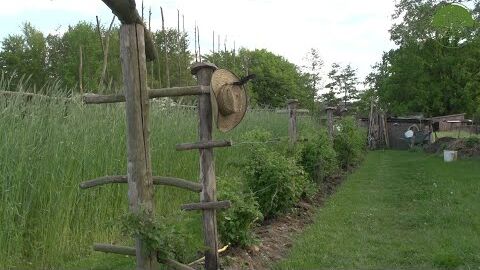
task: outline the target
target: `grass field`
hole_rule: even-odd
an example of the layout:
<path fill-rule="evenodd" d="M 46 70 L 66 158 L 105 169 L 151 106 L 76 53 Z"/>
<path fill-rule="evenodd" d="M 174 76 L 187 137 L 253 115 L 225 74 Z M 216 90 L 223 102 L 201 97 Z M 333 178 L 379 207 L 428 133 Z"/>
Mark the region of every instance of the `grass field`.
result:
<path fill-rule="evenodd" d="M 363 165 L 353 173 L 317 214 L 313 225 L 298 238 L 287 258 L 274 269 L 480 269 L 480 160 L 464 160 L 453 163 L 444 163 L 441 158 L 420 153 L 388 151 L 369 152 Z"/>
<path fill-rule="evenodd" d="M 119 217 L 127 212 L 128 203 L 126 186 L 112 185 L 81 191 L 77 185 L 83 181 L 107 175 L 126 174 L 125 114 L 123 105 L 83 105 L 71 102 L 68 106 L 51 101 L 33 100 L 26 105 L 20 100 L 4 99 L 0 98 L 0 269 L 51 268 L 76 269 L 116 269 L 121 265 L 127 265 L 134 260 L 92 252 L 91 245 L 95 242 L 129 244 L 130 240 L 119 236 Z M 151 148 L 153 175 L 178 177 L 195 181 L 198 177 L 198 151 L 175 152 L 175 143 L 197 142 L 197 120 L 196 111 L 188 109 L 163 109 L 158 105 L 153 104 L 151 114 Z M 180 214 L 180 204 L 199 201 L 198 195 L 167 187 L 156 187 L 156 215 L 180 220 L 191 230 L 193 238 L 185 251 L 186 261 L 198 258 L 196 252 L 202 248 L 200 216 L 193 213 Z M 239 143 L 244 132 L 257 128 L 269 130 L 277 137 L 287 136 L 288 115 L 262 111 L 249 113 L 237 129 L 225 135 L 216 133 L 215 138 L 230 138 Z M 228 178 L 239 173 L 236 165 L 247 149 L 243 143 L 235 147 L 215 150 L 217 177 Z M 304 127 L 312 127 L 316 122 L 303 116 L 300 120 L 300 134 Z M 112 263 L 112 257 L 119 258 Z"/>
<path fill-rule="evenodd" d="M 459 131 L 440 131 L 442 132 L 437 132 L 437 137 L 439 138 L 446 137 L 461 138 L 476 137 L 480 137 L 480 134 L 476 134 L 472 132 L 463 131 L 457 132 Z"/>

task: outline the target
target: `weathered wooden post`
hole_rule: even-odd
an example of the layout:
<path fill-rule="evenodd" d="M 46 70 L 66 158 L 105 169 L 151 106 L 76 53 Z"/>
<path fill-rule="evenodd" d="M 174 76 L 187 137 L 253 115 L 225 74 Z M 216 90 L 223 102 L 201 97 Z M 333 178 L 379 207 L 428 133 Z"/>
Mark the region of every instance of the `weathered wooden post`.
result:
<path fill-rule="evenodd" d="M 127 155 L 128 193 L 130 210 L 134 213 L 140 213 L 144 210 L 147 215 L 153 216 L 154 205 L 153 196 L 153 187 L 149 140 L 149 98 L 146 86 L 146 63 L 144 33 L 144 27 L 139 24 L 123 24 L 120 29 L 120 41 L 121 59 L 126 107 L 127 137 Z M 144 243 L 138 238 L 136 238 L 135 251 L 136 249 L 137 270 L 152 270 L 157 268 L 156 256 L 153 251 L 145 252 Z"/>
<path fill-rule="evenodd" d="M 289 139 L 290 146 L 294 146 L 296 143 L 298 138 L 297 137 L 297 130 L 296 117 L 296 113 L 298 105 L 298 100 L 296 99 L 291 99 L 287 101 L 288 106 L 289 118 L 289 125 L 288 129 Z"/>
<path fill-rule="evenodd" d="M 334 107 L 328 107 L 326 108 L 327 120 L 328 135 L 331 141 L 332 139 L 333 141 L 334 129 L 333 113 L 336 108 Z"/>
<path fill-rule="evenodd" d="M 204 242 L 207 248 L 205 252 L 205 270 L 218 270 L 218 239 L 217 232 L 216 211 L 213 207 L 212 209 L 203 209 L 203 220 Z M 203 187 L 200 198 L 201 203 L 216 202 L 216 185 L 215 168 L 213 148 L 198 149 L 200 150 L 200 180 Z M 209 94 L 200 94 L 198 98 L 199 128 L 199 141 L 204 143 L 212 141 L 212 132 L 213 126 L 211 98 Z M 196 63 L 191 68 L 191 73 L 197 77 L 198 85 L 209 87 L 212 75 L 216 69 L 215 65 L 207 63 Z"/>

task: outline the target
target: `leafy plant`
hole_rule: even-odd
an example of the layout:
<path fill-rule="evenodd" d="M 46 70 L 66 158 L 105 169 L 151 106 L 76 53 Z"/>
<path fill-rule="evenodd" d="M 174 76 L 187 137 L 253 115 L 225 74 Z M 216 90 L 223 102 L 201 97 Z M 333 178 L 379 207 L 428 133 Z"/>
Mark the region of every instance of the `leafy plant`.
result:
<path fill-rule="evenodd" d="M 144 245 L 143 247 L 145 251 L 154 251 L 160 260 L 168 258 L 183 258 L 184 254 L 182 253 L 187 245 L 185 240 L 188 238 L 188 234 L 183 231 L 179 225 L 181 223 L 176 220 L 173 222 L 163 217 L 159 217 L 155 219 L 148 214 L 147 211 L 143 209 L 138 213 L 129 213 L 123 216 L 121 223 L 121 231 L 123 235 L 135 238 L 138 237 L 143 241 Z"/>
<path fill-rule="evenodd" d="M 346 117 L 341 120 L 338 124 L 338 130 L 334 138 L 334 148 L 337 153 L 337 157 L 340 164 L 343 168 L 347 168 L 356 164 L 361 160 L 363 153 L 365 149 L 365 138 L 364 133 L 361 129 L 356 126 L 355 120 L 351 117 Z"/>
<path fill-rule="evenodd" d="M 314 133 L 306 138 L 309 139 L 304 143 L 300 153 L 299 163 L 309 175 L 314 182 L 320 182 L 337 171 L 338 169 L 337 154 L 333 148 L 333 144 L 328 138 L 326 133 L 323 129 L 322 131 Z"/>
<path fill-rule="evenodd" d="M 236 177 L 230 179 L 218 178 L 219 193 L 218 196 L 220 200 L 230 200 L 232 204 L 231 208 L 220 212 L 218 218 L 218 228 L 222 242 L 231 244 L 231 245 L 244 247 L 252 244 L 256 241 L 252 230 L 258 221 L 262 220 L 263 216 L 259 209 L 259 205 L 250 189 L 247 188 L 242 180 Z"/>
<path fill-rule="evenodd" d="M 466 138 L 465 141 L 465 145 L 470 148 L 475 147 L 475 146 L 480 144 L 480 138 L 478 137 L 471 136 L 471 137 Z"/>
<path fill-rule="evenodd" d="M 308 187 L 308 182 L 305 171 L 297 163 L 295 157 L 287 157 L 279 151 L 272 150 L 273 148 L 264 144 L 259 144 L 251 147 L 244 167 L 242 169 L 247 181 L 247 185 L 255 195 L 261 211 L 266 218 L 275 216 L 278 214 L 287 210 L 297 203 Z M 259 141 L 268 141 L 272 136 L 267 132 L 259 130 L 254 130 L 247 133 L 244 137 Z"/>

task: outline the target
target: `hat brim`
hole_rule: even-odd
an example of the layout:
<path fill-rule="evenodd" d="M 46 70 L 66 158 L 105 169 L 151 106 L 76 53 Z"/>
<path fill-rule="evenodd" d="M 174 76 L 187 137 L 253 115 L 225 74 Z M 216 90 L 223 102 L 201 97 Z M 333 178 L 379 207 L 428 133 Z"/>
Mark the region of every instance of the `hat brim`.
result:
<path fill-rule="evenodd" d="M 240 97 L 238 101 L 241 107 L 239 111 L 228 115 L 222 115 L 218 109 L 217 98 L 223 86 L 234 83 L 235 82 L 239 82 L 240 80 L 236 75 L 229 71 L 225 69 L 218 69 L 213 73 L 211 81 L 211 91 L 212 111 L 213 115 L 216 119 L 217 128 L 222 132 L 227 132 L 231 130 L 237 126 L 241 122 L 245 115 L 247 108 L 248 99 L 244 85 L 239 86 L 235 86 L 234 91 L 238 91 Z"/>

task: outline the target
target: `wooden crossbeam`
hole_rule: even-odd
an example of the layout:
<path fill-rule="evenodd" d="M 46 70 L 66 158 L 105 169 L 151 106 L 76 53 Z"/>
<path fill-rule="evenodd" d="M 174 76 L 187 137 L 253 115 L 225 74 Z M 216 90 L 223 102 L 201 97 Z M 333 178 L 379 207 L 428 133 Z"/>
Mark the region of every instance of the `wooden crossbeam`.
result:
<path fill-rule="evenodd" d="M 148 61 L 153 61 L 158 57 L 156 52 L 154 43 L 153 39 L 149 30 L 145 25 L 136 8 L 135 1 L 127 0 L 102 0 L 112 11 L 112 13 L 116 15 L 122 24 L 139 24 L 143 26 L 145 33 L 143 36 L 144 40 L 144 49 L 147 62 Z"/>
<path fill-rule="evenodd" d="M 227 147 L 232 146 L 232 141 L 228 140 L 222 140 L 218 141 L 212 141 L 202 142 L 190 143 L 178 144 L 176 145 L 176 149 L 177 151 L 181 151 L 197 149 L 206 149 L 218 147 Z"/>
<path fill-rule="evenodd" d="M 231 202 L 227 200 L 225 201 L 205 202 L 186 204 L 182 205 L 180 209 L 187 211 L 198 210 L 202 210 L 221 209 L 226 209 L 231 207 Z"/>
<path fill-rule="evenodd" d="M 130 256 L 136 256 L 136 249 L 132 247 L 121 246 L 117 246 L 108 244 L 95 243 L 93 246 L 93 250 L 96 251 L 107 253 L 111 253 Z M 194 268 L 171 259 L 161 259 L 160 262 L 165 264 L 175 269 L 180 270 L 194 270 Z"/>
<path fill-rule="evenodd" d="M 148 90 L 149 99 L 164 97 L 186 96 L 191 95 L 209 94 L 210 90 L 210 87 L 202 86 L 198 86 L 182 87 L 176 87 L 157 89 L 152 89 Z M 83 95 L 83 102 L 86 104 L 95 104 L 114 103 L 125 102 L 126 100 L 124 94 L 101 95 L 95 94 L 89 94 Z"/>
<path fill-rule="evenodd" d="M 162 185 L 171 186 L 188 190 L 195 192 L 202 192 L 202 186 L 201 184 L 182 179 L 169 177 L 153 176 L 153 185 Z M 115 176 L 107 176 L 98 178 L 83 182 L 79 185 L 81 189 L 85 189 L 108 184 L 128 183 L 127 175 L 117 175 Z"/>

